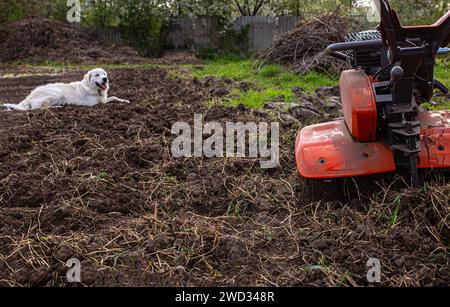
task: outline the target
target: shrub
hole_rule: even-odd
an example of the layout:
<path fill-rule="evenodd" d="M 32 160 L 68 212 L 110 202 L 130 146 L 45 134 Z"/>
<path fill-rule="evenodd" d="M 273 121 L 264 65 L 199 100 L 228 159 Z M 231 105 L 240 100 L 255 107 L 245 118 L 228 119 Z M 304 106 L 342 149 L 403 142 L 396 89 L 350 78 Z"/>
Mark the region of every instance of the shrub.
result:
<path fill-rule="evenodd" d="M 0 2 L 0 25 L 2 25 L 6 23 L 13 22 L 21 19 L 25 17 L 26 15 L 26 10 L 25 12 L 24 6 L 21 5 L 20 1 L 14 0 L 3 0 L 1 1 Z"/>

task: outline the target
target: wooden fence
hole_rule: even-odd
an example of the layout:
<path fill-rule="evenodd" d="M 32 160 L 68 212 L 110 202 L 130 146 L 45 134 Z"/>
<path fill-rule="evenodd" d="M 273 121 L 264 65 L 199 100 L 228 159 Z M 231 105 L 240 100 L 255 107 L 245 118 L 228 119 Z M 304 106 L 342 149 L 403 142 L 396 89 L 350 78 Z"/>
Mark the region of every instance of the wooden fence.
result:
<path fill-rule="evenodd" d="M 93 27 L 95 28 L 91 28 L 91 29 L 97 37 L 99 41 L 103 41 L 116 44 L 120 44 L 125 43 L 125 41 L 123 33 L 121 33 L 121 29 L 117 27 L 107 27 L 109 28 L 101 27 Z"/>
<path fill-rule="evenodd" d="M 200 16 L 196 17 L 184 17 L 180 19 L 174 25 L 172 31 L 168 34 L 166 43 L 168 47 L 175 49 L 197 49 L 212 47 L 216 47 L 218 42 L 217 39 L 221 30 L 220 25 L 220 18 L 213 16 Z M 272 17 L 254 16 L 246 16 L 236 18 L 233 26 L 235 30 L 241 30 L 247 26 L 249 30 L 249 35 L 247 44 L 242 44 L 248 47 L 250 52 L 260 52 L 265 50 L 270 47 L 276 36 L 293 28 L 300 19 L 299 17 L 293 16 Z M 118 44 L 128 41 L 133 38 L 128 37 L 118 28 L 94 28 L 93 30 L 99 40 Z"/>
<path fill-rule="evenodd" d="M 234 25 L 235 29 L 241 29 L 244 27 L 249 26 L 249 40 L 248 45 L 251 52 L 260 52 L 269 48 L 272 44 L 277 35 L 284 33 L 292 29 L 300 20 L 300 18 L 295 16 L 287 16 L 272 18 L 274 17 L 252 16 L 246 16 L 237 18 Z"/>

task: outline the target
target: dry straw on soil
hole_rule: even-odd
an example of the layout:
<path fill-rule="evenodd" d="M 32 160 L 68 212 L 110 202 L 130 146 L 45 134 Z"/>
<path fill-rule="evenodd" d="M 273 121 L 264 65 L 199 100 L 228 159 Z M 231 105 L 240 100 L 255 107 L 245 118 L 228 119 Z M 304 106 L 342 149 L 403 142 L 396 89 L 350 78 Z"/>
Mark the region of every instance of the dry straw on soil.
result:
<path fill-rule="evenodd" d="M 170 153 L 172 123 L 180 120 L 193 123 L 193 113 L 203 113 L 206 121 L 228 122 L 271 121 L 271 114 L 239 107 L 205 107 L 211 98 L 210 89 L 201 81 L 170 77 L 165 70 L 152 68 L 111 70 L 112 94 L 132 100 L 132 105 L 111 104 L 89 109 L 71 107 L 27 113 L 1 112 L 0 118 L 0 285 L 29 286 L 66 285 L 64 261 L 75 256 L 82 261 L 82 280 L 85 285 L 218 286 L 368 286 L 366 275 L 368 258 L 380 258 L 383 267 L 382 286 L 448 286 L 449 204 L 450 185 L 443 179 L 435 179 L 421 192 L 413 192 L 400 178 L 388 178 L 361 183 L 348 182 L 350 192 L 340 199 L 308 202 L 302 193 L 303 182 L 297 173 L 293 151 L 297 125 L 281 125 L 281 168 L 263 171 L 255 159 L 174 159 Z M 15 79 L 0 79 L 0 96 L 19 102 L 22 94 L 41 82 L 58 79 L 62 81 L 77 80 L 84 72 L 71 72 L 60 77 L 26 77 Z"/>

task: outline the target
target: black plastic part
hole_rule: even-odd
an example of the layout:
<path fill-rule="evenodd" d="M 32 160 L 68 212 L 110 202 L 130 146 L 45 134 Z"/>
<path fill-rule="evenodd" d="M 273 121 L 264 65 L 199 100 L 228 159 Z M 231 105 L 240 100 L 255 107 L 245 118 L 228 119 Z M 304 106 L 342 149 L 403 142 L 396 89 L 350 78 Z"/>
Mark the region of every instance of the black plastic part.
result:
<path fill-rule="evenodd" d="M 410 161 L 411 179 L 411 183 L 413 188 L 415 189 L 419 189 L 421 185 L 419 176 L 419 172 L 417 166 L 417 162 L 418 156 L 417 154 L 413 154 L 411 155 L 410 156 Z"/>
<path fill-rule="evenodd" d="M 436 80 L 434 80 L 434 88 L 439 90 L 445 95 L 449 93 L 449 90 L 445 85 L 440 82 Z"/>
<path fill-rule="evenodd" d="M 383 45 L 381 38 L 376 40 L 360 41 L 353 41 L 333 44 L 327 47 L 326 52 L 327 54 L 341 60 L 351 63 L 355 60 L 348 54 L 342 53 L 345 51 L 359 50 L 368 49 L 380 49 Z"/>

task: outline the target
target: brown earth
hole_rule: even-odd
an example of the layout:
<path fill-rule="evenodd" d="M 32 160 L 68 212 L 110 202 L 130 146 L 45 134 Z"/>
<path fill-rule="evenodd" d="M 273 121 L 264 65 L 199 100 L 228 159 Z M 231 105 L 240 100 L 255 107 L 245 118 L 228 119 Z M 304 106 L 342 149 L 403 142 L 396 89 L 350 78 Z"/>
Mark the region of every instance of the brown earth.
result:
<path fill-rule="evenodd" d="M 132 105 L 112 104 L 91 108 L 67 107 L 26 113 L 0 112 L 0 286 L 67 286 L 65 261 L 75 256 L 81 260 L 83 285 L 93 286 L 136 285 L 170 286 L 366 286 L 367 260 L 378 257 L 382 265 L 382 286 L 446 286 L 450 283 L 448 248 L 450 241 L 448 221 L 450 185 L 441 176 L 418 193 L 407 189 L 401 178 L 370 180 L 358 188 L 355 196 L 311 203 L 302 194 L 304 182 L 298 177 L 293 151 L 297 125 L 292 123 L 281 126 L 281 168 L 263 171 L 256 159 L 176 159 L 171 156 L 172 125 L 179 120 L 193 123 L 193 113 L 203 113 L 206 121 L 272 121 L 273 114 L 241 107 L 205 107 L 208 100 L 218 92 L 199 80 L 174 78 L 162 69 L 118 69 L 110 71 L 112 94 L 131 100 Z M 9 78 L 0 78 L 0 102 L 17 103 L 37 85 L 58 81 L 80 80 L 84 72 L 72 71 L 62 75 Z"/>

